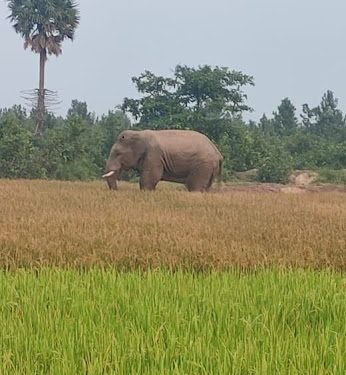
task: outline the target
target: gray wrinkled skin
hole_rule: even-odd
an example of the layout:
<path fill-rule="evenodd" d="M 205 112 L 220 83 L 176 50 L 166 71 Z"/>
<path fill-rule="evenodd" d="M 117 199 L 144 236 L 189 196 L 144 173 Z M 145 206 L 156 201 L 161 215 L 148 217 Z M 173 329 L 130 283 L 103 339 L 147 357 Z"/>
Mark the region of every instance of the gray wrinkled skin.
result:
<path fill-rule="evenodd" d="M 140 131 L 126 130 L 119 135 L 110 152 L 106 167 L 106 174 L 111 172 L 112 176 L 105 177 L 110 189 L 117 190 L 117 178 L 121 170 L 136 169 L 140 175 L 140 190 L 154 190 L 159 181 L 167 181 L 183 183 L 189 191 L 205 192 L 209 190 L 216 176 L 221 179 L 223 158 L 215 145 L 205 136 L 198 132 L 186 130 L 146 130 Z"/>

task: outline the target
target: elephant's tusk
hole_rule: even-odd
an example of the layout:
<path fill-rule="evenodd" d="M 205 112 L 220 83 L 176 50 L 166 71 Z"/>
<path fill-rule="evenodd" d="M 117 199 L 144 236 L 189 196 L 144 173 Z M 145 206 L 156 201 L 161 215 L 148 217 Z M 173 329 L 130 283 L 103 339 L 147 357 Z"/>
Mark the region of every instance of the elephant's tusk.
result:
<path fill-rule="evenodd" d="M 115 173 L 115 171 L 112 171 L 108 172 L 109 173 L 103 175 L 102 178 L 107 178 L 113 176 Z"/>

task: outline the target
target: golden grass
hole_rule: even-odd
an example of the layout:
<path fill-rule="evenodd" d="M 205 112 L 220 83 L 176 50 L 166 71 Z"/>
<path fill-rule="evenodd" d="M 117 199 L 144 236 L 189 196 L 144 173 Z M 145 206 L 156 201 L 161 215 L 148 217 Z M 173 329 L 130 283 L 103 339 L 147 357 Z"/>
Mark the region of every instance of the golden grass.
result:
<path fill-rule="evenodd" d="M 330 266 L 336 269 L 346 269 L 346 194 L 339 192 L 309 193 L 303 194 L 263 193 L 238 191 L 223 193 L 196 194 L 167 188 L 164 184 L 154 193 L 139 192 L 138 187 L 122 184 L 119 192 L 111 192 L 100 182 L 93 183 L 44 181 L 15 181 L 1 180 L 0 185 L 0 266 L 4 268 L 54 266 L 70 266 L 87 267 L 95 265 L 104 266 L 112 265 L 120 269 L 159 267 L 204 269 L 208 268 L 223 269 L 233 266 L 249 267 L 274 265 L 312 267 Z"/>

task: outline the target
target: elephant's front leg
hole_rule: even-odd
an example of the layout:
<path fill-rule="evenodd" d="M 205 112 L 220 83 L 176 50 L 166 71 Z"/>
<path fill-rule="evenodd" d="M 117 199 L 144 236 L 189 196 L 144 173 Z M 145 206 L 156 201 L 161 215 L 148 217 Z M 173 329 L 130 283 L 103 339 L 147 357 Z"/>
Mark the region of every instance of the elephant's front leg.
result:
<path fill-rule="evenodd" d="M 153 168 L 151 169 L 146 169 L 141 172 L 140 177 L 140 190 L 146 190 L 151 191 L 155 190 L 156 187 L 158 183 L 161 179 L 163 170 L 162 168 L 156 169 L 158 168 Z"/>

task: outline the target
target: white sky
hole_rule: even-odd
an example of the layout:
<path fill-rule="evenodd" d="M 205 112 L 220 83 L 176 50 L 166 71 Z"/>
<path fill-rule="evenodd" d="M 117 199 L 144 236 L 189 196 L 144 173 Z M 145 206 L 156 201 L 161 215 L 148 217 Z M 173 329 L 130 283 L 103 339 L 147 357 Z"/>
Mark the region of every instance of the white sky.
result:
<path fill-rule="evenodd" d="M 323 94 L 327 89 L 333 90 L 339 99 L 340 107 L 346 112 L 346 20 L 346 0 L 170 0 L 138 0 L 112 1 L 80 0 L 81 23 L 73 43 L 66 41 L 63 46 L 63 56 L 49 58 L 46 74 L 46 88 L 57 91 L 62 102 L 60 114 L 65 114 L 70 105 L 72 99 L 86 101 L 90 110 L 99 115 L 120 104 L 125 96 L 134 97 L 136 92 L 130 78 L 148 69 L 154 73 L 168 76 L 178 63 L 196 67 L 202 64 L 226 66 L 254 76 L 256 86 L 248 89 L 249 104 L 256 110 L 247 117 L 257 120 L 264 112 L 270 115 L 284 97 L 288 96 L 301 113 L 301 104 L 306 103 L 312 106 L 318 105 Z M 0 37 L 1 45 L 0 68 L 0 108 L 24 102 L 19 91 L 38 87 L 38 56 L 23 50 L 23 41 L 14 31 L 6 18 L 8 11 L 6 1 L 0 1 Z"/>

